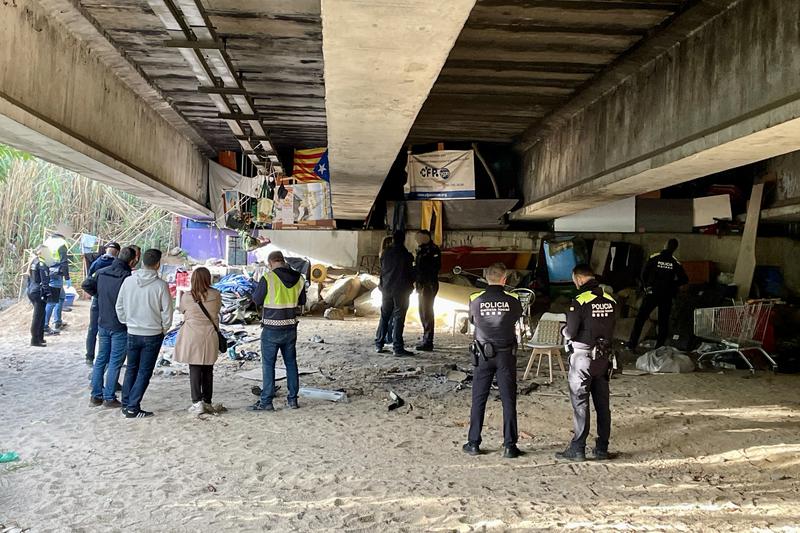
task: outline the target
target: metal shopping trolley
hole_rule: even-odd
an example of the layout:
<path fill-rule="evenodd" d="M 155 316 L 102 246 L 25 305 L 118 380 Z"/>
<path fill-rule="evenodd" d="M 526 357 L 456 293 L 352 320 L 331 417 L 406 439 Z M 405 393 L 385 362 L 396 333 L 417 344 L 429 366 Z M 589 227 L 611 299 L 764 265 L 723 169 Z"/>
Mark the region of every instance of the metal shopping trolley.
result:
<path fill-rule="evenodd" d="M 772 365 L 773 372 L 777 367 L 777 363 L 762 347 L 767 328 L 770 312 L 776 300 L 756 300 L 744 304 L 724 307 L 702 308 L 694 310 L 694 334 L 699 338 L 722 344 L 724 348 L 703 353 L 698 360 L 698 364 L 708 357 L 721 353 L 736 352 L 746 364 L 752 373 L 756 370 L 745 355 L 746 351 L 759 351 Z"/>

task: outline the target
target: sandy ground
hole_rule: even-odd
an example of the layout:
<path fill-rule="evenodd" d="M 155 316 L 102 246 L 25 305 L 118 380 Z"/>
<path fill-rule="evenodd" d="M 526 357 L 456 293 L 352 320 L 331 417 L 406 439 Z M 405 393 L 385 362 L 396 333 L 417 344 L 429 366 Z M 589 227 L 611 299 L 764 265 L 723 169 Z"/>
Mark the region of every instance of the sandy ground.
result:
<path fill-rule="evenodd" d="M 620 453 L 614 461 L 559 465 L 552 456 L 570 438 L 571 416 L 563 379 L 519 399 L 522 458 L 512 461 L 501 458 L 501 403 L 490 401 L 484 437 L 485 456 L 468 457 L 459 450 L 465 438 L 471 392 L 439 377 L 451 365 L 467 366 L 466 337 L 442 334 L 435 354 L 400 360 L 372 353 L 370 341 L 375 322 L 361 318 L 338 322 L 312 318 L 301 321 L 299 351 L 300 364 L 322 370 L 301 380 L 305 385 L 348 390 L 349 404 L 303 401 L 299 411 L 248 413 L 253 382 L 236 375 L 261 363 L 222 361 L 217 365 L 215 399 L 231 409 L 220 416 L 189 416 L 188 377 L 182 373 L 155 376 L 142 405 L 157 415 L 147 420 L 125 420 L 118 412 L 89 407 L 81 325 L 85 323 L 86 303 L 65 317 L 72 326 L 45 349 L 30 349 L 25 331 L 27 316 L 0 315 L 6 335 L 0 339 L 0 450 L 18 450 L 23 460 L 0 466 L 0 529 L 40 531 L 468 531 L 479 530 L 796 531 L 800 520 L 800 409 L 797 377 L 763 374 L 751 379 L 742 372 L 660 376 L 621 376 L 612 382 L 614 427 L 611 449 Z M 411 405 L 389 412 L 386 392 L 391 387 Z M 386 377 L 393 367 L 422 369 L 419 376 L 402 379 Z M 323 336 L 325 344 L 307 342 L 314 333 Z"/>

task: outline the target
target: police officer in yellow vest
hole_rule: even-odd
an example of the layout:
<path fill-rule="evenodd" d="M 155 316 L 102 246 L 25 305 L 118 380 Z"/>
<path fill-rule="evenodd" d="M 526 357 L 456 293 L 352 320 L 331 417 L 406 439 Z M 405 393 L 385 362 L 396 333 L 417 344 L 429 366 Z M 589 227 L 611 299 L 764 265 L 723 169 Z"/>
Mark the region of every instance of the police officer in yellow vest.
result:
<path fill-rule="evenodd" d="M 588 265 L 577 265 L 573 271 L 573 281 L 579 292 L 570 304 L 564 335 L 571 352 L 568 379 L 570 397 L 573 408 L 574 428 L 572 441 L 565 451 L 556 454 L 556 458 L 577 461 L 585 461 L 585 447 L 590 425 L 589 399 L 590 395 L 595 407 L 597 419 L 597 435 L 594 457 L 599 460 L 608 459 L 608 449 L 611 425 L 609 398 L 609 382 L 614 360 L 611 344 L 617 312 L 617 303 L 611 295 L 605 293 Z"/>
<path fill-rule="evenodd" d="M 298 408 L 298 400 L 299 378 L 296 355 L 297 325 L 297 308 L 306 303 L 305 279 L 300 273 L 292 269 L 286 262 L 282 252 L 276 251 L 269 254 L 268 259 L 269 269 L 260 281 L 253 295 L 256 305 L 263 305 L 261 345 L 262 353 L 262 374 L 263 380 L 262 391 L 259 401 L 248 408 L 252 411 L 274 411 L 273 401 L 275 394 L 275 367 L 278 351 L 281 351 L 287 374 L 287 406 L 292 409 Z"/>
<path fill-rule="evenodd" d="M 65 224 L 60 224 L 44 242 L 42 258 L 49 269 L 49 281 L 50 291 L 45 310 L 45 333 L 50 334 L 58 334 L 64 325 L 62 319 L 62 307 L 66 296 L 63 287 L 70 284 L 68 245 L 65 236 L 72 233 L 71 228 Z M 50 317 L 54 318 L 54 328 L 50 328 Z"/>

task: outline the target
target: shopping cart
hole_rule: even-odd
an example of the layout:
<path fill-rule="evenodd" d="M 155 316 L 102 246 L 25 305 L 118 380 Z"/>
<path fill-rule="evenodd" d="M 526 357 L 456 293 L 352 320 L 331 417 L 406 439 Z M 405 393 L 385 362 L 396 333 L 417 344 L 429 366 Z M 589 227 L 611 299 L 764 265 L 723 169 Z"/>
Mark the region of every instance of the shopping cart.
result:
<path fill-rule="evenodd" d="M 535 298 L 535 292 L 526 288 L 514 288 L 509 292 L 516 294 L 522 307 L 522 314 L 516 326 L 517 331 L 518 343 L 521 345 L 532 338 L 534 329 L 532 322 L 532 309 Z"/>
<path fill-rule="evenodd" d="M 694 333 L 696 337 L 724 345 L 723 349 L 715 350 L 702 353 L 698 360 L 698 365 L 704 359 L 717 354 L 729 352 L 736 352 L 746 364 L 753 373 L 756 369 L 745 355 L 746 351 L 758 351 L 769 361 L 772 366 L 773 371 L 777 369 L 777 363 L 762 347 L 767 328 L 770 313 L 775 300 L 755 300 L 742 305 L 696 309 L 694 313 Z"/>

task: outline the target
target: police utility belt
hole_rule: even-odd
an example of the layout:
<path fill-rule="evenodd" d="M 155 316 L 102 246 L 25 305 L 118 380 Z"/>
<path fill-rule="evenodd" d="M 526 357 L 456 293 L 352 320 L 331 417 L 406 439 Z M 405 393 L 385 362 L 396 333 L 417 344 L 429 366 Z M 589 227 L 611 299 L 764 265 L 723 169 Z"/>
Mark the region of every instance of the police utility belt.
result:
<path fill-rule="evenodd" d="M 474 366 L 477 366 L 482 358 L 485 362 L 497 356 L 499 352 L 516 354 L 517 345 L 514 343 L 501 349 L 496 348 L 491 342 L 480 343 L 476 338 L 470 345 L 469 350 L 473 357 Z"/>

